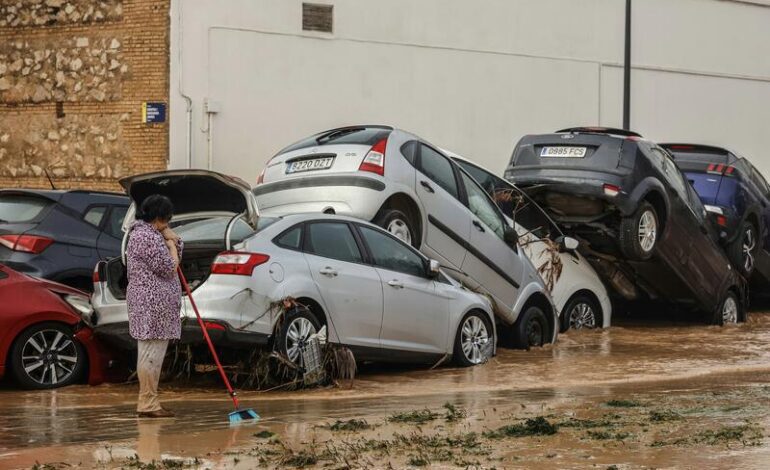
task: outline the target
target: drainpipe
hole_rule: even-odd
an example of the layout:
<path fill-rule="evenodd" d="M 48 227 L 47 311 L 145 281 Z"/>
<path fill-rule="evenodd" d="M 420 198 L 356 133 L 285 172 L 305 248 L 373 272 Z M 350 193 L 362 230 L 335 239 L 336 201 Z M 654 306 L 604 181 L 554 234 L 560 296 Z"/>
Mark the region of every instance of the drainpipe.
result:
<path fill-rule="evenodd" d="M 630 130 L 630 92 L 631 70 L 631 20 L 632 0 L 626 0 L 625 19 L 625 50 L 624 55 L 623 110 L 623 129 Z"/>
<path fill-rule="evenodd" d="M 183 90 L 183 83 L 182 79 L 183 73 L 183 45 L 183 19 L 182 10 L 183 0 L 179 0 L 176 2 L 178 9 L 178 27 L 179 29 L 177 49 L 178 47 L 178 91 L 180 95 L 186 102 L 186 147 L 185 149 L 188 169 L 192 169 L 193 165 L 192 148 L 192 122 L 193 110 L 192 99 Z"/>

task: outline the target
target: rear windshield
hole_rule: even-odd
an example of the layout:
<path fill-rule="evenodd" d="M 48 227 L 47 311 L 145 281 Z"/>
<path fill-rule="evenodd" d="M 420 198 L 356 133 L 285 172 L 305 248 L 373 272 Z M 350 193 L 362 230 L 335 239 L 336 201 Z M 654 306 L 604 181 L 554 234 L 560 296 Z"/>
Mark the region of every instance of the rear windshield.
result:
<path fill-rule="evenodd" d="M 387 138 L 392 131 L 390 128 L 376 127 L 351 127 L 327 131 L 317 134 L 293 144 L 281 150 L 278 154 L 282 154 L 300 149 L 328 145 L 348 144 L 372 146 L 382 139 Z"/>
<path fill-rule="evenodd" d="M 37 218 L 47 206 L 53 203 L 49 200 L 37 197 L 18 195 L 6 195 L 0 197 L 0 223 L 28 222 Z"/>
<path fill-rule="evenodd" d="M 180 236 L 184 242 L 193 242 L 197 244 L 210 244 L 214 245 L 223 243 L 228 223 L 232 220 L 232 217 L 216 217 L 212 218 L 207 218 L 186 220 L 176 223 L 172 222 L 173 229 Z M 230 237 L 232 243 L 238 243 L 244 240 L 248 237 L 264 229 L 278 220 L 278 218 L 264 217 L 259 217 L 257 225 L 257 230 L 252 229 L 243 219 L 239 219 L 233 226 Z"/>
<path fill-rule="evenodd" d="M 719 164 L 727 164 L 729 159 L 729 154 L 722 152 L 704 152 L 682 151 L 678 151 L 672 148 L 667 148 L 668 152 L 672 155 L 677 163 L 684 162 L 710 164 L 710 163 Z"/>

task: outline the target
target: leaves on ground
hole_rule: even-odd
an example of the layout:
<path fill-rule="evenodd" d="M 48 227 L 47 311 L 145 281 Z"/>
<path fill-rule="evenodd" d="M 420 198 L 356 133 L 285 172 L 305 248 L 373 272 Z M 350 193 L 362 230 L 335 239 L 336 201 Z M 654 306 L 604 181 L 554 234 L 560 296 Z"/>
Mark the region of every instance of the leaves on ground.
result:
<path fill-rule="evenodd" d="M 538 436 L 552 435 L 557 433 L 557 426 L 551 423 L 541 416 L 532 419 L 528 419 L 523 423 L 503 426 L 494 431 L 488 431 L 484 433 L 484 437 L 495 439 L 507 437 L 515 437 Z"/>

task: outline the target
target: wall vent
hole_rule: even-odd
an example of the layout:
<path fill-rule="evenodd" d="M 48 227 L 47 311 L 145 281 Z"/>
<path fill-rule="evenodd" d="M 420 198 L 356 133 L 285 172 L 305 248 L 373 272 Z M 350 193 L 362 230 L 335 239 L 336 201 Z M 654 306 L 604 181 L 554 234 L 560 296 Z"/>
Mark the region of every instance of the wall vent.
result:
<path fill-rule="evenodd" d="M 308 3 L 302 3 L 302 29 L 306 31 L 316 31 L 329 33 L 333 33 L 333 5 Z"/>

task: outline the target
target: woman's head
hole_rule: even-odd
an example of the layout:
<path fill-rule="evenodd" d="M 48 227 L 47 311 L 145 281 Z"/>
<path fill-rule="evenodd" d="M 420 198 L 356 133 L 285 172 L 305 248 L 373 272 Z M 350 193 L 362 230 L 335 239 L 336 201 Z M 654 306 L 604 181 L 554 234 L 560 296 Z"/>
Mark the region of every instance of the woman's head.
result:
<path fill-rule="evenodd" d="M 156 194 L 145 198 L 141 205 L 139 213 L 139 218 L 144 221 L 152 224 L 161 229 L 167 227 L 173 215 L 173 205 L 169 198 L 162 195 Z"/>

